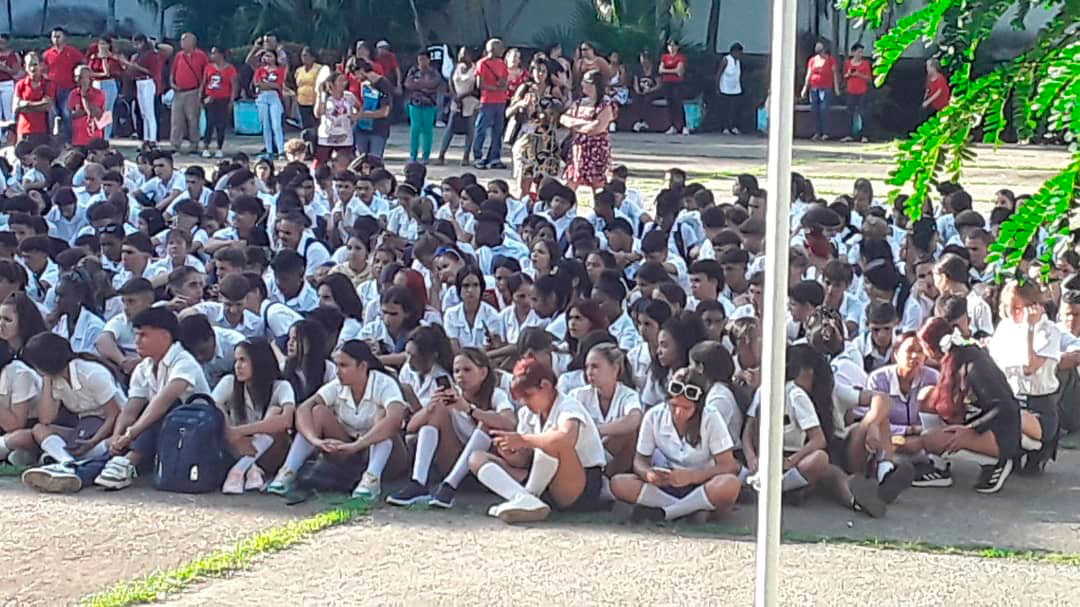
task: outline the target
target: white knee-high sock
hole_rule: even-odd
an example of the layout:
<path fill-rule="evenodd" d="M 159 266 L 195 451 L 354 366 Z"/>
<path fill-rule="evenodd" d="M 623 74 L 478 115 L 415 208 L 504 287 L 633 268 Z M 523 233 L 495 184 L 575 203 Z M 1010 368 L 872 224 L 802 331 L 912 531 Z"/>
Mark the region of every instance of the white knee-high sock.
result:
<path fill-rule="evenodd" d="M 415 456 L 412 473 L 412 479 L 422 485 L 426 485 L 428 478 L 431 464 L 439 442 L 439 431 L 437 427 L 428 425 L 420 428 L 418 432 Z"/>
<path fill-rule="evenodd" d="M 298 472 L 308 458 L 313 452 L 315 448 L 302 434 L 297 433 L 294 438 L 289 450 L 283 467 L 288 469 L 294 472 Z"/>
<path fill-rule="evenodd" d="M 392 452 L 393 446 L 392 439 L 386 439 L 370 446 L 367 472 L 380 479 L 383 472 Z"/>
<path fill-rule="evenodd" d="M 635 503 L 639 505 L 656 508 L 665 508 L 675 504 L 678 500 L 651 483 L 644 483 Z"/>
<path fill-rule="evenodd" d="M 0 459 L 5 459 L 11 450 L 7 447 L 6 440 L 6 436 L 0 436 Z"/>
<path fill-rule="evenodd" d="M 273 439 L 270 435 L 261 433 L 253 436 L 251 441 L 255 451 L 255 456 L 241 456 L 232 468 L 238 470 L 245 472 L 273 445 Z"/>
<path fill-rule="evenodd" d="M 456 490 L 469 472 L 469 467 L 468 463 L 469 457 L 473 452 L 485 452 L 491 447 L 491 439 L 489 435 L 478 428 L 473 431 L 465 445 L 461 454 L 455 463 L 450 473 L 444 481 Z"/>
<path fill-rule="evenodd" d="M 674 520 L 699 511 L 713 511 L 715 508 L 708 498 L 704 486 L 699 486 L 692 492 L 675 503 L 664 508 L 666 520 Z"/>
<path fill-rule="evenodd" d="M 527 492 L 538 497 L 542 494 L 556 474 L 559 466 L 559 460 L 547 454 L 542 449 L 534 449 L 534 454 L 530 471 L 525 487 Z"/>
<path fill-rule="evenodd" d="M 784 472 L 782 479 L 782 492 L 786 492 L 804 487 L 809 484 L 806 478 L 795 468 L 791 468 Z"/>
<path fill-rule="evenodd" d="M 66 463 L 74 461 L 74 457 L 66 450 L 66 441 L 59 436 L 54 434 L 47 437 L 41 442 L 41 449 L 60 463 Z"/>
<path fill-rule="evenodd" d="M 480 468 L 477 473 L 478 480 L 485 486 L 506 500 L 510 500 L 515 496 L 521 493 L 525 492 L 525 488 L 518 483 L 503 469 L 497 464 L 489 462 Z"/>
<path fill-rule="evenodd" d="M 738 478 L 741 483 L 745 483 L 750 475 L 750 470 L 745 466 L 740 466 L 740 469 L 738 473 Z"/>
<path fill-rule="evenodd" d="M 88 460 L 100 458 L 106 456 L 108 453 L 108 441 L 103 440 L 88 451 L 83 457 L 83 459 Z"/>

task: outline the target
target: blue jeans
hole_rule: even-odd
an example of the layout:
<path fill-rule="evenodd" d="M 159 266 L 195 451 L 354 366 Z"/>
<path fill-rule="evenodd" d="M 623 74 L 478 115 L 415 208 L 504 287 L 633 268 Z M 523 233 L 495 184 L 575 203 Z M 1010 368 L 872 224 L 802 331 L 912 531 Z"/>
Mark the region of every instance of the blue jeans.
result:
<path fill-rule="evenodd" d="M 383 158 L 388 138 L 367 130 L 354 129 L 354 145 L 358 157 L 367 154 Z"/>
<path fill-rule="evenodd" d="M 475 137 L 473 147 L 473 157 L 479 162 L 490 164 L 501 161 L 502 140 L 505 128 L 505 103 L 487 103 L 479 106 L 476 119 Z M 486 135 L 490 128 L 492 140 L 485 161 L 483 151 Z"/>
<path fill-rule="evenodd" d="M 103 111 L 112 113 L 118 95 L 119 89 L 116 79 L 100 80 L 100 89 L 103 93 L 105 97 L 105 103 Z M 111 122 L 104 130 L 104 139 L 111 139 L 113 127 Z"/>
<path fill-rule="evenodd" d="M 828 131 L 828 117 L 834 94 L 833 89 L 823 88 L 811 89 L 810 94 L 811 107 L 815 120 L 815 135 L 827 135 Z"/>
<path fill-rule="evenodd" d="M 256 99 L 256 103 L 263 134 L 264 144 L 267 154 L 284 154 L 283 114 L 284 109 L 280 98 L 276 91 L 261 91 Z"/>
<path fill-rule="evenodd" d="M 860 136 L 865 127 L 865 118 L 863 111 L 866 94 L 854 95 L 849 93 L 846 97 L 846 103 L 851 120 L 851 136 L 856 138 Z"/>
<path fill-rule="evenodd" d="M 67 104 L 72 89 L 57 89 L 54 110 L 50 115 L 50 123 L 47 129 L 48 133 L 52 134 L 52 118 L 58 115 L 61 119 L 61 134 L 65 142 L 70 142 L 72 134 L 71 116 Z"/>

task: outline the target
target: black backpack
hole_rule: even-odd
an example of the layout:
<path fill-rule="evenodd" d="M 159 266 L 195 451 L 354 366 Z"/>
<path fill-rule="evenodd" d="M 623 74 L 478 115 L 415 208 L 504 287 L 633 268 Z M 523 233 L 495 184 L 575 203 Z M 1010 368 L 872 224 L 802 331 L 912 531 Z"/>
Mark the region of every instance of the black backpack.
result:
<path fill-rule="evenodd" d="M 117 98 L 113 108 L 113 128 L 112 133 L 113 137 L 124 138 L 132 136 L 135 132 L 134 116 L 136 113 L 134 110 L 134 101 L 122 98 Z"/>
<path fill-rule="evenodd" d="M 215 404 L 210 396 L 203 394 L 194 394 L 184 404 L 174 407 L 165 417 L 159 435 L 155 473 L 153 482 L 155 489 L 183 493 L 205 493 L 219 490 L 228 472 L 231 459 L 225 437 L 226 420 L 224 414 Z"/>

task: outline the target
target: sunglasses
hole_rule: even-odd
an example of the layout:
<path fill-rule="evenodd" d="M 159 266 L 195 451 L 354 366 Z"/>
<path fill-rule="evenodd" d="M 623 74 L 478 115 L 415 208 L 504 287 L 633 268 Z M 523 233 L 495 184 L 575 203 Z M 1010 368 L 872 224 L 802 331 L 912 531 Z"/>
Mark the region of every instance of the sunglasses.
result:
<path fill-rule="evenodd" d="M 668 389 L 668 393 L 670 397 L 684 396 L 689 400 L 693 402 L 699 402 L 703 395 L 703 390 L 699 386 L 673 379 L 669 382 Z"/>

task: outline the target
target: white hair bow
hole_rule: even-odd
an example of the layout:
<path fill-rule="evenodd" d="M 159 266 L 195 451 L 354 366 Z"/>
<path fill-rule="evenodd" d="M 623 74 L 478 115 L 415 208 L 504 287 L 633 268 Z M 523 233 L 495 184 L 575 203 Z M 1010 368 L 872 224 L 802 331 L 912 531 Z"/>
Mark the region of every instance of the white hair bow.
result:
<path fill-rule="evenodd" d="M 971 345 L 973 345 L 977 342 L 964 337 L 958 329 L 954 328 L 952 332 L 942 337 L 939 343 L 939 348 L 943 354 L 947 354 L 953 347 L 957 347 Z"/>

